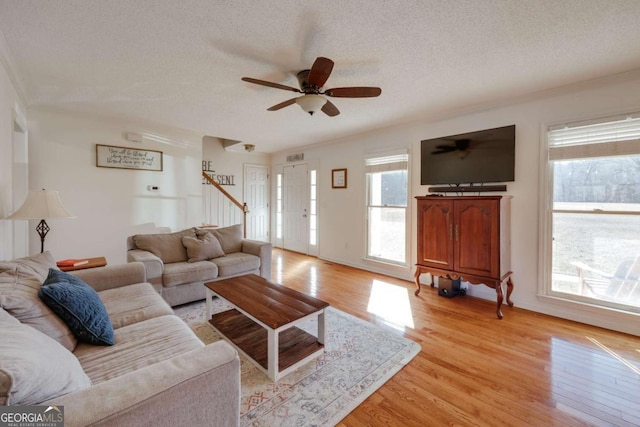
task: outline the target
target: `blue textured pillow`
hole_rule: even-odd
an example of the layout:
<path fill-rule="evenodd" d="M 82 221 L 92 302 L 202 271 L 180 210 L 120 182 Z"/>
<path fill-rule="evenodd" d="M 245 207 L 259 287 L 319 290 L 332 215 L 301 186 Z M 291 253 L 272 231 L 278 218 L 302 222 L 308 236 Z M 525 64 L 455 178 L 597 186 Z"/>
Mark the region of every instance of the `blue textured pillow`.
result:
<path fill-rule="evenodd" d="M 66 323 L 78 340 L 96 345 L 115 345 L 114 331 L 106 309 L 95 290 L 83 281 L 77 277 L 55 269 L 50 269 L 48 275 L 39 292 L 39 296 L 50 309 Z"/>

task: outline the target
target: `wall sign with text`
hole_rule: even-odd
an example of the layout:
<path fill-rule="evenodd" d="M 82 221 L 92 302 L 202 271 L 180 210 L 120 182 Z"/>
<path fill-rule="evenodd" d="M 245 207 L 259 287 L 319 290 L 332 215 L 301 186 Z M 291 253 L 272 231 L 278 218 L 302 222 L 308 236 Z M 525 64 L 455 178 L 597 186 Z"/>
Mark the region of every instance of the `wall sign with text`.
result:
<path fill-rule="evenodd" d="M 163 171 L 163 153 L 159 151 L 138 149 L 126 147 L 114 146 L 96 144 L 96 167 L 143 170 L 158 171 Z"/>
<path fill-rule="evenodd" d="M 235 175 L 227 174 L 216 174 L 216 171 L 212 169 L 212 161 L 202 160 L 202 171 L 207 174 L 210 178 L 218 184 L 224 186 L 235 186 Z M 204 177 L 202 183 L 205 185 L 212 185 Z"/>

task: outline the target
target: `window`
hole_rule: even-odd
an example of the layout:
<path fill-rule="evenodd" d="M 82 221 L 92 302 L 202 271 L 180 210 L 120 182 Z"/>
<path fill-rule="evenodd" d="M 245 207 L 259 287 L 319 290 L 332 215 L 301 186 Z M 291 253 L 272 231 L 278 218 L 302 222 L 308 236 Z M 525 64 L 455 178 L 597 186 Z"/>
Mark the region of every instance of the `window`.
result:
<path fill-rule="evenodd" d="M 402 265 L 407 265 L 407 256 L 406 239 L 407 232 L 408 170 L 408 155 L 404 153 L 370 158 L 366 159 L 365 164 L 367 191 L 367 258 Z"/>
<path fill-rule="evenodd" d="M 549 193 L 550 245 L 550 283 L 547 294 L 630 311 L 640 311 L 640 114 L 630 114 L 606 119 L 550 127 L 547 132 L 550 174 L 552 182 Z"/>

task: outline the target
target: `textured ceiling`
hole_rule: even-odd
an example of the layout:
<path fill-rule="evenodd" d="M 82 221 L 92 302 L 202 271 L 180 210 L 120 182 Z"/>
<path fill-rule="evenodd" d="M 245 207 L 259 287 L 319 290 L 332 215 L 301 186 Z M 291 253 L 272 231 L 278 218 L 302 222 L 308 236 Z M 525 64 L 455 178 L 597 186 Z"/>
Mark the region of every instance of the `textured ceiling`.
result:
<path fill-rule="evenodd" d="M 413 120 L 433 118 L 608 75 L 640 69 L 640 0 L 443 0 L 335 0 L 315 1 L 285 0 L 0 0 L 0 28 L 29 106 L 43 106 L 148 120 L 213 136 L 257 145 L 255 151 L 270 152 L 332 139 Z M 341 112 L 340 116 L 307 115 L 295 104 L 273 113 L 266 108 L 295 96 L 290 92 L 241 82 L 241 77 L 247 76 L 297 87 L 295 73 L 310 66 L 318 55 L 333 59 L 336 66 L 325 87 L 381 86 L 381 97 L 365 99 L 331 99 Z"/>

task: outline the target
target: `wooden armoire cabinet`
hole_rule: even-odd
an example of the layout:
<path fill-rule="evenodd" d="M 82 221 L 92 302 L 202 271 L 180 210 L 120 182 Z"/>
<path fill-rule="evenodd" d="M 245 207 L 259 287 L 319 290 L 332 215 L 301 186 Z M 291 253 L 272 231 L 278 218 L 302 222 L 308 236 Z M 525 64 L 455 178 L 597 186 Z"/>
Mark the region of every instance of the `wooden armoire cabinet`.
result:
<path fill-rule="evenodd" d="M 451 279 L 459 279 L 474 284 L 483 284 L 496 290 L 497 300 L 496 314 L 498 318 L 502 318 L 501 306 L 503 301 L 502 283 L 506 281 L 507 287 L 506 299 L 509 306 L 514 305 L 510 299 L 513 288 L 510 266 L 510 197 L 496 196 L 426 196 L 417 198 L 418 233 L 417 246 L 418 258 L 415 271 L 416 295 L 420 292 L 419 276 L 423 273 L 431 273 L 431 286 L 434 286 L 433 277 L 447 277 Z"/>

